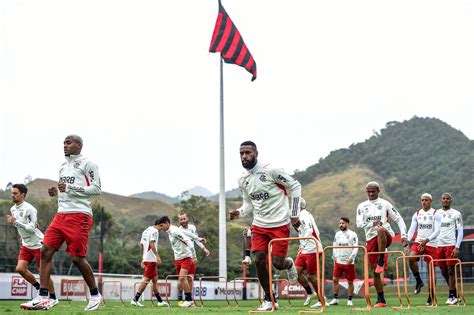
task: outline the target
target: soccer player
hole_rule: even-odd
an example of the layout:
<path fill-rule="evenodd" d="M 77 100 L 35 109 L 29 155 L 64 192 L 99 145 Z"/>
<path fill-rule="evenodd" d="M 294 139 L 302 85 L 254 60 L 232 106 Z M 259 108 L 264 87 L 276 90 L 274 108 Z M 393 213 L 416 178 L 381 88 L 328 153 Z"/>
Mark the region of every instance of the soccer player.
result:
<path fill-rule="evenodd" d="M 141 307 L 145 306 L 138 301 L 151 279 L 152 285 L 152 291 L 156 298 L 158 306 L 169 306 L 168 303 L 164 302 L 159 293 L 157 281 L 158 275 L 157 265 L 162 263 L 160 256 L 158 254 L 158 247 L 159 231 L 158 220 L 156 220 L 153 226 L 149 226 L 142 234 L 140 243 L 140 247 L 142 254 L 142 258 L 141 267 L 144 268 L 144 272 L 142 282 L 135 296 L 131 301 L 131 305 Z"/>
<path fill-rule="evenodd" d="M 440 232 L 441 218 L 439 211 L 432 208 L 432 196 L 428 193 L 424 193 L 421 197 L 422 208 L 418 210 L 413 214 L 411 224 L 408 233 L 407 240 L 411 241 L 416 231 L 417 235 L 415 241 L 411 246 L 409 254 L 410 256 L 419 255 L 430 255 L 433 259 L 437 259 L 437 238 Z M 414 293 L 418 295 L 424 285 L 424 284 L 420 276 L 417 258 L 409 258 L 409 266 L 416 280 L 416 284 Z M 431 298 L 428 296 L 427 306 L 432 304 Z M 429 263 L 431 259 L 425 258 L 426 263 Z"/>
<path fill-rule="evenodd" d="M 7 215 L 7 222 L 17 228 L 17 230 L 21 238 L 22 242 L 20 249 L 16 271 L 37 290 L 40 290 L 40 285 L 32 273 L 28 270 L 28 266 L 32 263 L 33 259 L 36 259 L 36 264 L 39 271 L 41 258 L 40 255 L 41 243 L 44 236 L 37 226 L 37 209 L 25 200 L 28 190 L 24 184 L 14 184 L 12 187 L 11 196 L 14 203 L 10 210 L 11 215 Z M 50 305 L 52 307 L 59 303 L 55 295 L 54 285 L 50 277 L 48 282 Z M 29 309 L 24 304 L 19 305 L 22 309 Z"/>
<path fill-rule="evenodd" d="M 181 213 L 178 217 L 180 225 L 179 228 L 190 233 L 194 234 L 197 238 L 193 243 L 193 251 L 195 255 L 193 258 L 194 270 L 197 270 L 197 264 L 198 262 L 194 246 L 194 243 L 203 250 L 206 256 L 209 256 L 209 252 L 202 243 L 206 243 L 206 239 L 202 238 L 198 236 L 197 230 L 194 224 L 190 224 L 186 213 Z M 181 282 L 178 282 L 178 303 L 180 306 L 183 302 L 182 299 L 183 299 Z M 190 287 L 192 288 L 194 287 L 193 282 Z"/>
<path fill-rule="evenodd" d="M 358 248 L 334 248 L 333 253 L 334 266 L 333 273 L 333 300 L 328 304 L 333 305 L 339 305 L 339 281 L 343 273 L 348 282 L 348 294 L 347 305 L 352 306 L 353 304 L 352 300 L 354 288 L 353 280 L 355 279 L 355 259 L 358 252 Z M 350 220 L 346 217 L 341 217 L 339 221 L 339 230 L 335 235 L 333 246 L 358 246 L 358 237 L 356 233 L 349 229 Z"/>
<path fill-rule="evenodd" d="M 301 184 L 281 169 L 276 169 L 257 161 L 258 153 L 256 144 L 250 140 L 240 144 L 240 156 L 242 165 L 247 171 L 239 180 L 239 185 L 243 198 L 243 205 L 238 209 L 229 211 L 231 220 L 238 218 L 242 214 L 243 216 L 253 212 L 253 222 L 251 226 L 252 238 L 252 250 L 254 254 L 257 275 L 265 293 L 265 300 L 259 310 L 272 310 L 267 265 L 267 251 L 270 240 L 277 238 L 285 238 L 290 236 L 289 223 L 298 224 L 298 220 L 300 206 Z M 288 241 L 273 243 L 272 256 L 273 266 L 279 270 L 287 269 L 291 285 L 297 283 L 298 277 L 293 259 L 290 257 L 286 257 L 288 249 Z M 279 308 L 278 304 L 275 299 L 275 307 Z"/>
<path fill-rule="evenodd" d="M 301 240 L 298 253 L 295 263 L 298 277 L 298 281 L 306 291 L 307 297 L 303 305 L 306 306 L 310 304 L 312 298 L 318 296 L 318 292 L 313 292 L 309 282 L 313 285 L 313 288 L 317 291 L 317 276 L 316 253 L 316 245 L 314 241 L 309 239 Z M 293 226 L 298 233 L 298 237 L 315 237 L 317 241 L 318 257 L 323 253 L 323 247 L 319 235 L 319 230 L 315 222 L 313 215 L 306 208 L 306 201 L 301 197 L 300 206 L 299 222 Z M 310 307 L 320 307 L 322 303 L 318 302 Z M 302 272 L 306 271 L 307 276 Z"/>
<path fill-rule="evenodd" d="M 181 307 L 191 307 L 195 306 L 192 299 L 192 285 L 193 281 L 191 276 L 195 274 L 195 266 L 193 260 L 195 253 L 193 249 L 193 242 L 199 239 L 193 234 L 185 231 L 173 225 L 171 225 L 169 217 L 165 216 L 158 219 L 157 223 L 160 229 L 168 233 L 169 238 L 175 257 L 174 264 L 175 262 L 176 273 L 180 276 L 179 281 L 185 293 L 185 300 Z"/>
<path fill-rule="evenodd" d="M 79 270 L 90 290 L 90 297 L 85 310 L 90 311 L 98 309 L 102 299 L 97 287 L 93 272 L 91 267 L 85 258 L 87 250 L 89 233 L 92 226 L 92 210 L 90 204 L 90 197 L 101 194 L 101 184 L 97 165 L 82 155 L 83 142 L 82 138 L 76 135 L 68 135 L 64 141 L 64 153 L 67 160 L 61 166 L 59 172 L 59 183 L 55 186 L 49 188 L 48 192 L 51 197 L 58 197 L 58 212 L 46 231 L 41 252 L 40 283 L 40 291 L 38 296 L 29 302 L 29 306 L 35 310 L 50 308 L 48 297 L 48 283 L 52 268 L 52 258 L 65 241 L 67 245 L 67 253 L 72 257 L 72 261 Z"/>
<path fill-rule="evenodd" d="M 459 258 L 460 251 L 460 247 L 463 237 L 463 225 L 461 212 L 452 208 L 451 209 L 452 197 L 449 193 L 443 193 L 441 197 L 442 209 L 438 210 L 441 217 L 441 224 L 440 233 L 438 237 L 438 247 L 437 254 L 439 259 Z M 455 261 L 438 262 L 441 272 L 449 287 L 449 296 L 446 302 L 449 305 L 454 305 L 459 302 L 455 286 L 455 280 L 454 269 Z"/>
<path fill-rule="evenodd" d="M 403 245 L 407 242 L 406 233 L 406 226 L 399 212 L 387 201 L 379 197 L 380 187 L 377 182 L 371 181 L 366 186 L 366 192 L 368 196 L 368 200 L 363 202 L 358 205 L 357 210 L 356 223 L 358 228 L 363 228 L 365 232 L 367 253 L 376 252 L 384 252 L 390 245 L 395 234 L 390 225 L 389 219 L 393 221 L 398 225 L 401 235 Z M 383 272 L 388 266 L 388 255 L 384 254 L 376 255 L 369 255 L 369 263 L 374 276 L 374 283 L 377 294 L 377 302 L 374 307 L 386 307 L 387 305 L 384 297 L 383 284 Z"/>

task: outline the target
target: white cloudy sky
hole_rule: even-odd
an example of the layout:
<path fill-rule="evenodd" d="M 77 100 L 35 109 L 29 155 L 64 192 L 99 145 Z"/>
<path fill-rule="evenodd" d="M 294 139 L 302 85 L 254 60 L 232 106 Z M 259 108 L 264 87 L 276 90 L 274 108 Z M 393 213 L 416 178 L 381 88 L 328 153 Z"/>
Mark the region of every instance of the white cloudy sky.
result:
<path fill-rule="evenodd" d="M 123 194 L 152 190 L 174 195 L 195 185 L 202 185 L 217 193 L 219 187 L 218 156 L 219 56 L 207 52 L 217 13 L 217 0 L 95 0 L 91 1 L 47 0 L 0 0 L 0 188 L 10 181 L 20 181 L 27 175 L 55 179 L 62 159 L 62 141 L 67 134 L 76 133 L 85 139 L 84 153 L 99 165 L 105 191 Z M 403 121 L 415 115 L 440 118 L 474 139 L 474 1 L 398 0 L 330 0 L 223 0 L 224 6 L 242 34 L 257 63 L 258 79 L 253 83 L 245 69 L 225 64 L 226 189 L 234 188 L 241 170 L 237 147 L 242 141 L 252 139 L 259 145 L 260 159 L 291 172 L 313 164 L 333 150 L 364 140 L 391 120 Z"/>

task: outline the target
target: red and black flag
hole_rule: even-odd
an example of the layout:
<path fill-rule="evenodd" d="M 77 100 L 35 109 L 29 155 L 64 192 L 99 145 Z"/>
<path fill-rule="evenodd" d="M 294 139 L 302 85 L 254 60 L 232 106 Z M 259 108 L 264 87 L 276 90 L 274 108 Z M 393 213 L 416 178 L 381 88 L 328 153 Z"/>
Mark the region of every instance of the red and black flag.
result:
<path fill-rule="evenodd" d="M 252 74 L 252 81 L 256 79 L 257 73 L 256 68 L 256 64 L 242 37 L 234 24 L 223 7 L 219 0 L 219 11 L 209 50 L 211 52 L 221 52 L 222 59 L 227 63 L 236 64 L 243 67 Z"/>

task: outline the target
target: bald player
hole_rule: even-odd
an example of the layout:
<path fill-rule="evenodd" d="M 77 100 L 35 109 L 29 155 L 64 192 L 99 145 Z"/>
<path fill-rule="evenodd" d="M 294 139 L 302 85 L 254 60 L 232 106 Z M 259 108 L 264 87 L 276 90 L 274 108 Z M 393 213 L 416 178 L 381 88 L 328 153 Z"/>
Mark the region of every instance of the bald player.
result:
<path fill-rule="evenodd" d="M 83 141 L 81 137 L 76 135 L 69 135 L 64 139 L 63 146 L 66 161 L 60 167 L 58 184 L 48 189 L 48 194 L 52 197 L 58 197 L 58 212 L 47 229 L 45 234 L 41 251 L 40 282 L 40 291 L 38 296 L 28 302 L 27 306 L 33 310 L 42 310 L 51 308 L 48 298 L 48 284 L 52 268 L 52 258 L 65 241 L 67 246 L 66 251 L 72 258 L 72 262 L 78 268 L 90 290 L 90 297 L 85 311 L 97 310 L 103 298 L 98 290 L 91 266 L 85 258 L 87 251 L 89 234 L 92 227 L 92 209 L 90 205 L 90 198 L 101 194 L 101 184 L 97 165 L 82 155 Z"/>
<path fill-rule="evenodd" d="M 402 217 L 392 204 L 386 200 L 379 197 L 380 187 L 377 182 L 371 181 L 365 186 L 368 199 L 357 206 L 356 224 L 358 228 L 363 228 L 365 232 L 367 253 L 376 252 L 384 252 L 390 245 L 395 234 L 390 225 L 389 220 L 393 221 L 398 225 L 402 238 L 403 245 L 407 242 L 406 227 Z M 384 297 L 383 284 L 383 271 L 387 269 L 388 265 L 388 255 L 384 254 L 373 254 L 369 256 L 369 264 L 374 276 L 374 283 L 377 294 L 377 302 L 374 307 L 386 307 L 387 305 Z"/>

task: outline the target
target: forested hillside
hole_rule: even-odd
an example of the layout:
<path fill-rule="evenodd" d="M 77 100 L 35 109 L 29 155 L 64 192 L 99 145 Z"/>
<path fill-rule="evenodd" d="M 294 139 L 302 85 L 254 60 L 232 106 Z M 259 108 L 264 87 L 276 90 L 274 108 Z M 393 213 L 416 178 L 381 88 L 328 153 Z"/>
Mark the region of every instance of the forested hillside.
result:
<path fill-rule="evenodd" d="M 362 165 L 380 176 L 387 193 L 391 196 L 405 217 L 419 206 L 420 195 L 425 192 L 431 193 L 434 198 L 433 207 L 439 207 L 438 200 L 442 192 L 450 192 L 454 195 L 453 208 L 462 210 L 464 221 L 468 224 L 474 224 L 474 216 L 472 203 L 474 199 L 474 141 L 468 139 L 464 134 L 438 119 L 414 117 L 406 122 L 388 122 L 385 128 L 364 142 L 352 145 L 346 149 L 340 149 L 332 152 L 325 158 L 303 171 L 296 173 L 295 177 L 300 180 L 303 185 L 307 185 L 318 178 L 346 170 L 356 165 Z"/>

